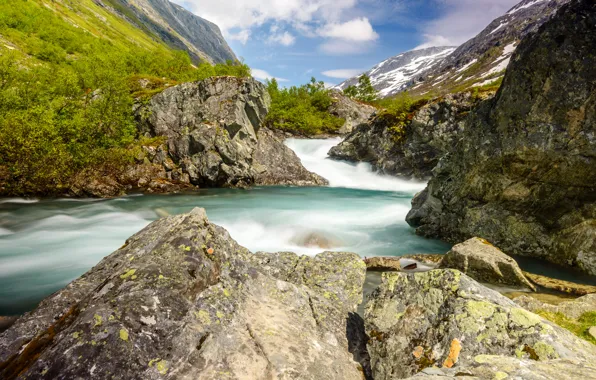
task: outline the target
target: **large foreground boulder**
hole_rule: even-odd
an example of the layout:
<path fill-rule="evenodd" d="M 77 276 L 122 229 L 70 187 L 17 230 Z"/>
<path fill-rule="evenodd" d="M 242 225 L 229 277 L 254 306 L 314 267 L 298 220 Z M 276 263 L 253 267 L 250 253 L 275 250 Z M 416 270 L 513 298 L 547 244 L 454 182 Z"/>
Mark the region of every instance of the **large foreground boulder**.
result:
<path fill-rule="evenodd" d="M 540 257 L 557 263 L 576 266 L 588 273 L 596 274 L 596 144 L 596 54 L 596 3 L 591 0 L 573 0 L 559 10 L 552 20 L 543 25 L 538 32 L 521 42 L 512 59 L 500 90 L 494 100 L 474 111 L 464 132 L 454 150 L 439 163 L 426 190 L 415 199 L 407 221 L 422 235 L 441 238 L 455 243 L 476 236 L 487 239 L 508 253 Z"/>
<path fill-rule="evenodd" d="M 434 270 L 429 272 L 408 274 L 402 273 L 384 273 L 382 284 L 369 298 L 365 314 L 366 332 L 370 338 L 368 346 L 373 374 L 375 380 L 406 378 L 424 370 L 428 374 L 457 374 L 481 364 L 485 355 L 489 355 L 528 361 L 548 361 L 562 359 L 581 365 L 592 366 L 596 359 L 596 346 L 578 338 L 562 328 L 520 307 L 502 295 L 479 284 L 457 270 Z M 505 366 L 495 369 L 504 372 L 515 369 Z M 592 374 L 596 376 L 596 368 L 592 368 Z"/>
<path fill-rule="evenodd" d="M 136 113 L 141 132 L 151 137 L 166 137 L 167 153 L 163 160 L 171 159 L 173 167 L 166 167 L 174 179 L 183 179 L 194 185 L 209 187 L 228 187 L 266 184 L 319 185 L 326 184 L 325 180 L 313 173 L 309 172 L 302 166 L 298 157 L 275 136 L 261 126 L 269 109 L 271 99 L 264 85 L 252 78 L 218 77 L 168 88 L 137 109 Z"/>
<path fill-rule="evenodd" d="M 447 268 L 456 269 L 464 273 L 474 279 L 481 282 L 500 285 L 508 285 L 520 287 L 525 287 L 535 291 L 534 285 L 528 281 L 514 259 L 508 256 L 489 242 L 483 239 L 477 238 L 472 238 L 453 247 L 445 256 L 441 262 L 439 268 Z"/>
<path fill-rule="evenodd" d="M 169 217 L 156 221 L 128 240 L 124 246 L 100 262 L 97 266 L 62 290 L 43 301 L 36 310 L 23 316 L 10 328 L 0 335 L 0 379 L 51 379 L 57 378 L 72 379 L 274 379 L 362 379 L 362 366 L 353 359 L 347 337 L 351 334 L 347 318 L 360 302 L 366 267 L 358 255 L 347 253 L 325 253 L 312 258 L 289 254 L 261 254 L 254 256 L 234 241 L 224 229 L 208 222 L 204 210 L 196 209 L 189 214 Z"/>
<path fill-rule="evenodd" d="M 467 114 L 482 100 L 488 95 L 476 96 L 469 92 L 453 94 L 432 101 L 410 115 L 411 121 L 405 125 L 401 134 L 397 132 L 394 118 L 382 112 L 369 123 L 361 125 L 349 134 L 345 138 L 340 144 L 330 150 L 329 154 L 332 158 L 356 162 L 362 161 L 371 163 L 374 167 L 382 173 L 423 179 L 428 178 L 441 157 L 452 150 L 455 142 L 464 128 Z"/>

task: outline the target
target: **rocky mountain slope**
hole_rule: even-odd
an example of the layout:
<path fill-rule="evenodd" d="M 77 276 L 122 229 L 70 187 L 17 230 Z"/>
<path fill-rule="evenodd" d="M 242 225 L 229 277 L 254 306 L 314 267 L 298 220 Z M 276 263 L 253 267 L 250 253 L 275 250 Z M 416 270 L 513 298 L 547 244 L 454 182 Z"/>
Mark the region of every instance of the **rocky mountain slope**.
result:
<path fill-rule="evenodd" d="M 539 257 L 558 263 L 572 265 L 596 275 L 596 184 L 596 99 L 594 90 L 596 86 L 596 3 L 590 0 L 571 1 L 559 10 L 554 18 L 524 40 L 514 54 L 500 90 L 494 100 L 484 104 L 471 114 L 468 124 L 454 149 L 440 161 L 426 190 L 414 199 L 408 221 L 420 234 L 457 242 L 473 236 L 486 238 L 508 252 Z"/>
<path fill-rule="evenodd" d="M 528 35 L 534 33 L 555 14 L 558 9 L 570 0 L 523 0 L 504 15 L 494 20 L 481 32 L 475 37 L 461 45 L 451 54 L 432 68 L 421 74 L 417 82 L 410 83 L 409 90 L 416 94 L 422 94 L 431 91 L 438 93 L 444 93 L 473 86 L 480 86 L 492 83 L 501 78 L 511 59 L 513 53 L 523 38 Z"/>
<path fill-rule="evenodd" d="M 236 61 L 236 57 L 222 35 L 218 26 L 188 11 L 184 8 L 167 0 L 93 0 L 99 5 L 108 9 L 139 28 L 149 33 L 169 46 L 178 50 L 186 50 L 195 61 L 203 60 L 213 63 L 222 63 L 228 60 Z"/>
<path fill-rule="evenodd" d="M 329 154 L 332 158 L 354 162 L 362 161 L 371 163 L 375 169 L 384 174 L 396 175 L 418 179 L 426 179 L 430 178 L 432 170 L 437 164 L 440 158 L 450 151 L 465 127 L 465 121 L 468 113 L 482 101 L 492 96 L 495 92 L 475 95 L 469 92 L 448 95 L 432 101 L 411 113 L 411 120 L 402 128 L 394 129 L 395 119 L 389 115 L 382 113 L 366 124 L 362 125 L 347 135 L 341 143 L 331 149 Z"/>
<path fill-rule="evenodd" d="M 382 97 L 390 96 L 402 91 L 406 88 L 423 73 L 438 65 L 438 64 L 456 49 L 453 47 L 433 47 L 429 48 L 409 51 L 390 58 L 378 64 L 366 73 L 371 79 L 372 84 Z M 356 85 L 358 82 L 358 76 L 347 80 L 334 88 L 342 90 L 351 85 Z"/>

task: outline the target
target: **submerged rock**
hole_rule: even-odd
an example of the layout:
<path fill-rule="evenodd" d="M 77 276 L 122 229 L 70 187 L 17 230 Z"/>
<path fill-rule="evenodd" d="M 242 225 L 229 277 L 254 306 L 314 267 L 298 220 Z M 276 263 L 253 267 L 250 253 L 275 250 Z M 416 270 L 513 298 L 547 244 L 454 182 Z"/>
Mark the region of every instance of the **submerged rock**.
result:
<path fill-rule="evenodd" d="M 427 375 L 433 373 L 453 376 L 487 362 L 486 355 L 504 357 L 500 360 L 515 362 L 517 366 L 491 366 L 490 370 L 515 373 L 523 373 L 524 368 L 535 360 L 548 361 L 547 370 L 556 369 L 561 358 L 578 372 L 579 368 L 588 367 L 596 360 L 596 347 L 576 337 L 568 331 L 520 307 L 505 297 L 479 284 L 457 270 L 434 270 L 429 272 L 408 274 L 404 273 L 383 273 L 383 283 L 370 297 L 365 311 L 366 332 L 370 338 L 368 346 L 373 374 L 375 380 L 406 378 L 426 369 Z M 488 378 L 478 372 L 471 372 L 480 378 Z M 596 368 L 592 368 L 591 373 L 596 374 Z"/>
<path fill-rule="evenodd" d="M 341 246 L 341 242 L 336 237 L 328 235 L 319 232 L 313 231 L 305 232 L 299 233 L 291 240 L 293 244 L 304 247 L 313 248 L 327 249 L 336 248 Z"/>
<path fill-rule="evenodd" d="M 589 0 L 574 0 L 561 8 L 553 18 L 542 26 L 538 32 L 523 40 L 514 54 L 501 87 L 496 97 L 473 112 L 464 131 L 452 152 L 439 163 L 426 190 L 417 196 L 407 220 L 421 235 L 440 238 L 453 242 L 463 241 L 474 236 L 485 238 L 510 254 L 535 256 L 557 263 L 575 266 L 588 273 L 596 274 L 596 139 L 596 99 L 593 94 L 596 83 L 596 2 Z"/>
<path fill-rule="evenodd" d="M 527 272 L 524 272 L 525 277 L 535 284 L 541 287 L 552 290 L 572 295 L 581 296 L 596 293 L 596 286 L 575 283 L 573 282 L 547 277 L 545 276 Z"/>
<path fill-rule="evenodd" d="M 457 269 L 478 281 L 493 284 L 499 284 L 525 287 L 535 291 L 535 287 L 525 277 L 515 260 L 505 254 L 486 240 L 478 238 L 472 238 L 453 247 L 444 257 L 439 267 L 446 268 Z"/>
<path fill-rule="evenodd" d="M 36 310 L 23 316 L 9 329 L 0 335 L 0 378 L 49 379 L 57 378 L 132 379 L 241 379 L 362 379 L 362 365 L 355 361 L 354 346 L 348 343 L 348 315 L 360 301 L 366 268 L 358 255 L 346 253 L 325 253 L 312 258 L 287 253 L 253 255 L 234 241 L 224 229 L 208 222 L 204 210 L 196 209 L 188 214 L 162 218 L 130 238 L 122 248 L 107 257 L 86 274 L 42 302 Z"/>

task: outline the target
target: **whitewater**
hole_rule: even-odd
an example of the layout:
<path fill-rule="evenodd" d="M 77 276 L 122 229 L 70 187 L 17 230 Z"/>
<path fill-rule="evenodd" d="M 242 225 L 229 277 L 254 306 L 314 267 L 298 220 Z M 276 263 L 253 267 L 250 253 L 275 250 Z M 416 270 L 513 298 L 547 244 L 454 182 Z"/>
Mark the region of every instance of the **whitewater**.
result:
<path fill-rule="evenodd" d="M 424 188 L 425 184 L 379 175 L 366 163 L 352 164 L 328 159 L 327 153 L 340 139 L 313 140 L 291 138 L 285 142 L 300 158 L 306 168 L 328 179 L 329 187 L 259 187 L 248 190 L 224 189 L 208 189 L 189 194 L 165 195 L 133 195 L 112 199 L 63 199 L 41 200 L 12 198 L 0 200 L 0 315 L 15 314 L 30 310 L 43 298 L 66 285 L 98 263 L 101 259 L 120 247 L 132 235 L 160 217 L 188 212 L 195 207 L 204 207 L 211 221 L 226 228 L 234 239 L 252 251 L 288 251 L 311 255 L 327 250 L 356 252 L 362 256 L 399 255 L 417 253 L 445 253 L 449 247 L 443 243 L 418 237 L 404 221 L 413 195 Z M 321 245 L 311 244 L 313 238 Z"/>

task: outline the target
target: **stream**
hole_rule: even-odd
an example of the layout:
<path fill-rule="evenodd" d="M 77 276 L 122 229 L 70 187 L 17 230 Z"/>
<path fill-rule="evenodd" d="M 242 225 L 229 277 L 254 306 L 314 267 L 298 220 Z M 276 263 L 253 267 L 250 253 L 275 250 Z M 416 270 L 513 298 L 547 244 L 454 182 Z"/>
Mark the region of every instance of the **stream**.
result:
<path fill-rule="evenodd" d="M 417 253 L 445 253 L 450 247 L 442 242 L 420 238 L 404 221 L 413 195 L 424 188 L 424 184 L 380 176 L 372 171 L 370 165 L 362 163 L 356 165 L 327 159 L 327 153 L 340 139 L 318 140 L 289 139 L 286 144 L 295 151 L 309 170 L 316 172 L 330 181 L 330 187 L 258 187 L 247 190 L 225 189 L 208 189 L 189 194 L 165 195 L 133 195 L 112 199 L 0 199 L 0 315 L 13 315 L 31 310 L 44 298 L 63 287 L 90 269 L 104 257 L 120 247 L 127 238 L 161 216 L 188 212 L 195 207 L 205 208 L 211 221 L 225 227 L 238 242 L 253 251 L 291 251 L 302 254 L 314 254 L 326 250 L 312 245 L 313 241 L 329 246 L 329 250 L 356 252 L 362 256 L 399 255 Z"/>

